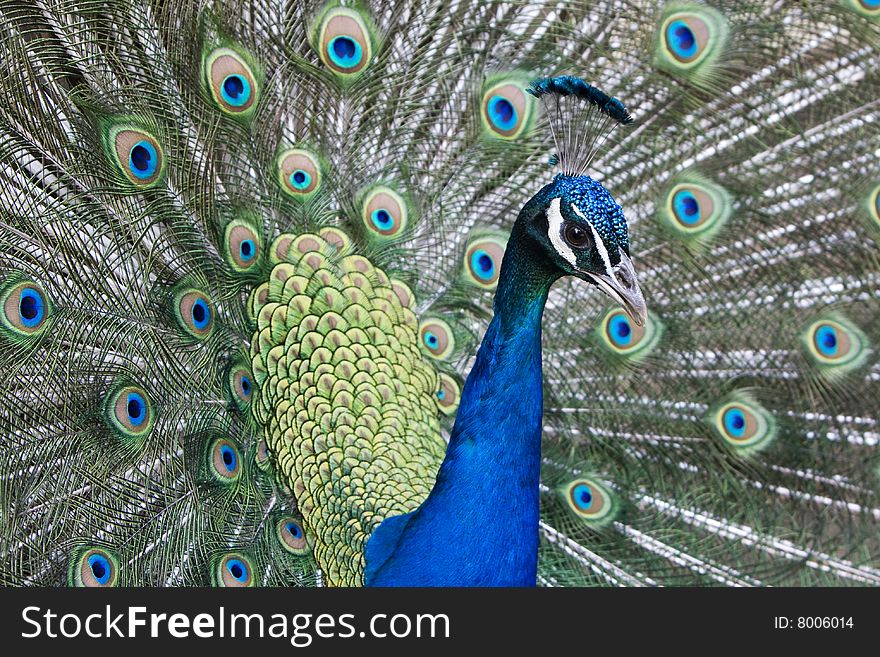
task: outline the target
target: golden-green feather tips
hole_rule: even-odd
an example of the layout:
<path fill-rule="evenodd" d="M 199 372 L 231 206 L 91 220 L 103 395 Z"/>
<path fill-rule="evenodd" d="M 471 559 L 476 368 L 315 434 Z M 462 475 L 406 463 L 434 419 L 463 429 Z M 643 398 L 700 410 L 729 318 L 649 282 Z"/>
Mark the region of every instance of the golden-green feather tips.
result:
<path fill-rule="evenodd" d="M 733 452 L 742 456 L 750 455 L 765 449 L 771 445 L 777 436 L 777 427 L 774 417 L 746 391 L 736 391 L 710 410 L 707 420 L 714 434 Z"/>
<path fill-rule="evenodd" d="M 106 549 L 92 546 L 78 549 L 72 554 L 68 568 L 68 585 L 78 587 L 112 587 L 117 586 L 119 577 L 119 565 L 118 560 L 114 553 Z"/>
<path fill-rule="evenodd" d="M 695 248 L 705 247 L 723 228 L 732 214 L 732 200 L 730 194 L 721 186 L 694 172 L 678 176 L 671 184 L 657 208 L 657 219 L 673 236 L 689 246 Z"/>
<path fill-rule="evenodd" d="M 856 326 L 838 313 L 822 317 L 811 323 L 802 334 L 802 343 L 806 353 L 821 375 L 828 380 L 834 381 L 861 367 L 867 360 L 871 351 L 869 345 L 867 336 Z"/>
<path fill-rule="evenodd" d="M 619 503 L 614 493 L 606 486 L 602 484 L 594 477 L 579 477 L 560 486 L 556 491 L 570 513 L 587 525 L 594 528 L 600 528 L 614 520 L 619 508 Z"/>
<path fill-rule="evenodd" d="M 312 44 L 316 51 L 323 66 L 343 82 L 351 81 L 363 73 L 369 66 L 374 56 L 377 41 L 376 32 L 368 15 L 356 9 L 331 3 L 318 16 L 314 22 L 311 33 Z"/>
<path fill-rule="evenodd" d="M 661 322 L 652 315 L 649 315 L 644 326 L 639 326 L 632 322 L 625 312 L 618 308 L 612 308 L 603 316 L 596 329 L 601 345 L 610 353 L 630 361 L 638 361 L 649 355 L 657 345 L 662 335 L 664 328 Z"/>
<path fill-rule="evenodd" d="M 45 332 L 52 309 L 49 299 L 42 286 L 31 280 L 19 278 L 0 288 L 0 326 L 7 335 L 14 340 L 36 336 Z"/>
<path fill-rule="evenodd" d="M 135 385 L 124 384 L 113 387 L 105 398 L 103 412 L 107 425 L 122 438 L 135 439 L 141 439 L 149 433 L 155 421 L 154 412 L 151 399 L 145 389 Z"/>
<path fill-rule="evenodd" d="M 108 158 L 121 175 L 124 181 L 137 188 L 147 188 L 157 185 L 163 178 L 166 164 L 163 150 L 158 139 L 150 132 L 137 124 L 128 122 L 121 122 L 106 125 L 103 130 L 103 144 Z"/>
<path fill-rule="evenodd" d="M 493 76 L 483 84 L 480 99 L 480 117 L 484 132 L 489 137 L 505 140 L 514 140 L 525 134 L 533 127 L 537 111 L 537 100 L 525 91 L 529 84 L 529 77 L 515 74 Z"/>
<path fill-rule="evenodd" d="M 237 50 L 229 47 L 220 47 L 206 53 L 203 59 L 203 80 L 213 102 L 223 113 L 240 120 L 245 120 L 252 117 L 259 99 L 260 83 L 248 58 Z"/>
<path fill-rule="evenodd" d="M 410 221 L 411 213 L 410 205 L 403 195 L 391 187 L 384 185 L 378 185 L 364 191 L 360 195 L 359 205 L 362 224 L 367 237 L 378 242 L 388 242 L 400 237 L 406 229 Z"/>
<path fill-rule="evenodd" d="M 654 62 L 657 67 L 675 76 L 689 81 L 697 85 L 702 85 L 711 77 L 723 54 L 727 43 L 729 30 L 727 21 L 721 13 L 707 6 L 691 4 L 675 4 L 667 7 L 660 22 L 656 38 Z"/>
<path fill-rule="evenodd" d="M 241 552 L 230 552 L 214 559 L 211 572 L 213 585 L 220 587 L 253 587 L 257 586 L 254 570 L 254 563 L 252 557 Z"/>

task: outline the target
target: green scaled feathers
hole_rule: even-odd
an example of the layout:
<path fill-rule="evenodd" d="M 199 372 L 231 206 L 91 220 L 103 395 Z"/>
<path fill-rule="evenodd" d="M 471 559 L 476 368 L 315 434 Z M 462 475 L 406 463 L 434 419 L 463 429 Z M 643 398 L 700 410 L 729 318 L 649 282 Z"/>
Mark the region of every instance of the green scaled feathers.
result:
<path fill-rule="evenodd" d="M 285 257 L 271 272 L 267 287 L 257 288 L 251 303 L 257 324 L 252 343 L 253 370 L 259 387 L 259 398 L 253 408 L 256 421 L 265 428 L 266 440 L 285 484 L 293 491 L 303 515 L 305 531 L 315 534 L 315 555 L 330 585 L 351 585 L 363 582 L 363 546 L 374 527 L 388 514 L 413 511 L 429 493 L 445 446 L 439 434 L 436 394 L 439 385 L 436 372 L 419 351 L 417 320 L 406 297 L 399 297 L 392 279 L 362 256 L 338 256 L 335 247 L 317 235 L 281 237 L 274 250 L 287 245 Z M 405 467 L 407 478 L 395 485 L 397 467 Z"/>

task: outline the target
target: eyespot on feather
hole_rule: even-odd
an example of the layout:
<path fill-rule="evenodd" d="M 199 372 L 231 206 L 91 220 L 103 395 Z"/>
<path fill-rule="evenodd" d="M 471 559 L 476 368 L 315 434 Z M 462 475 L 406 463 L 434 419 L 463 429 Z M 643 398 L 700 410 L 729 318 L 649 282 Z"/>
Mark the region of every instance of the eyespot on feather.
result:
<path fill-rule="evenodd" d="M 403 197 L 388 186 L 379 186 L 366 193 L 361 204 L 361 214 L 363 223 L 367 230 L 373 237 L 380 240 L 393 238 L 406 229 L 409 213 L 407 204 Z"/>
<path fill-rule="evenodd" d="M 730 396 L 727 401 L 720 404 L 710 411 L 709 422 L 717 436 L 734 452 L 743 455 L 748 455 L 768 447 L 776 437 L 776 424 L 771 414 L 753 399 L 748 393 L 738 392 Z"/>
<path fill-rule="evenodd" d="M 686 79 L 700 85 L 721 57 L 725 48 L 729 30 L 724 16 L 712 8 L 700 5 L 693 5 L 686 9 L 676 10 L 665 14 L 660 24 L 655 53 L 655 64 L 667 72 Z"/>
<path fill-rule="evenodd" d="M 233 552 L 223 556 L 217 560 L 212 575 L 214 585 L 221 587 L 252 587 L 256 586 L 253 574 L 253 564 L 251 558 L 239 552 Z"/>
<path fill-rule="evenodd" d="M 874 20 L 880 19 L 880 0 L 845 0 L 847 5 L 853 10 L 861 15 Z"/>
<path fill-rule="evenodd" d="M 263 246 L 262 236 L 248 222 L 241 220 L 233 220 L 228 223 L 224 235 L 224 256 L 233 270 L 239 273 L 243 273 L 253 270 L 260 262 L 260 258 Z"/>
<path fill-rule="evenodd" d="M 205 339 L 211 334 L 214 324 L 214 309 L 208 297 L 200 291 L 195 289 L 186 289 L 176 294 L 174 303 L 175 315 L 179 325 L 192 336 L 201 339 Z"/>
<path fill-rule="evenodd" d="M 526 93 L 527 84 L 515 77 L 497 77 L 487 82 L 482 93 L 480 105 L 481 120 L 486 133 L 499 139 L 510 140 L 516 139 L 532 126 L 536 109 L 536 102 L 534 97 Z"/>
<path fill-rule="evenodd" d="M 440 360 L 444 360 L 448 359 L 455 349 L 455 340 L 453 332 L 449 324 L 438 318 L 429 318 L 424 320 L 420 323 L 419 332 L 419 343 L 424 353 L 433 358 Z"/>
<path fill-rule="evenodd" d="M 261 471 L 268 471 L 271 467 L 270 457 L 267 443 L 265 439 L 260 439 L 257 444 L 255 459 L 256 464 Z"/>
<path fill-rule="evenodd" d="M 606 487 L 591 477 L 580 477 L 561 486 L 557 491 L 571 513 L 588 525 L 597 528 L 605 525 L 613 519 L 617 511 L 617 504 L 614 494 Z"/>
<path fill-rule="evenodd" d="M 691 172 L 678 177 L 677 181 L 667 191 L 665 201 L 658 209 L 657 214 L 660 221 L 676 238 L 690 245 L 706 245 L 726 224 L 732 213 L 732 199 L 725 189 L 696 173 Z"/>
<path fill-rule="evenodd" d="M 278 158 L 278 170 L 279 182 L 286 193 L 292 197 L 302 199 L 308 198 L 317 192 L 320 187 L 322 175 L 319 161 L 316 155 L 307 150 L 294 148 L 282 152 Z"/>
<path fill-rule="evenodd" d="M 311 550 L 307 537 L 306 532 L 301 521 L 291 516 L 287 516 L 280 519 L 276 524 L 276 535 L 282 547 L 287 551 L 293 554 L 300 555 L 308 554 Z"/>
<path fill-rule="evenodd" d="M 111 127 L 107 131 L 106 142 L 105 146 L 111 160 L 124 176 L 134 185 L 141 188 L 148 188 L 158 183 L 163 176 L 165 165 L 163 151 L 157 139 L 151 134 L 140 128 L 123 124 Z"/>
<path fill-rule="evenodd" d="M 237 480 L 241 473 L 241 460 L 239 450 L 228 438 L 218 438 L 208 444 L 207 457 L 209 470 L 214 479 L 221 483 L 231 483 Z"/>
<path fill-rule="evenodd" d="M 259 86 L 251 68 L 240 54 L 229 48 L 217 48 L 205 57 L 204 68 L 205 81 L 214 101 L 223 112 L 239 117 L 245 117 L 251 115 L 257 103 Z"/>
<path fill-rule="evenodd" d="M 869 194 L 865 202 L 864 206 L 867 212 L 867 215 L 871 222 L 872 227 L 876 230 L 880 230 L 880 185 L 877 185 Z"/>
<path fill-rule="evenodd" d="M 463 266 L 464 280 L 483 289 L 489 290 L 496 289 L 507 242 L 506 237 L 491 235 L 472 237 L 468 242 L 465 251 Z"/>
<path fill-rule="evenodd" d="M 438 373 L 438 390 L 436 394 L 438 407 L 442 414 L 449 416 L 453 415 L 458 409 L 460 401 L 460 386 L 457 380 L 444 372 Z"/>
<path fill-rule="evenodd" d="M 352 78 L 362 73 L 369 65 L 373 56 L 373 37 L 367 19 L 356 10 L 344 7 L 337 7 L 327 10 L 319 19 L 316 48 L 321 62 L 331 71 L 343 78 Z"/>
<path fill-rule="evenodd" d="M 242 410 L 247 409 L 250 405 L 253 398 L 255 386 L 255 381 L 253 376 L 249 367 L 243 364 L 234 364 L 230 369 L 228 377 L 228 384 L 231 398 L 238 407 Z"/>
<path fill-rule="evenodd" d="M 119 566 L 117 558 L 109 551 L 102 548 L 93 547 L 77 550 L 74 554 L 70 564 L 68 579 L 70 584 L 77 587 L 113 587 L 117 585 L 119 572 Z"/>
<path fill-rule="evenodd" d="M 614 308 L 606 313 L 599 324 L 598 331 L 600 342 L 607 350 L 616 355 L 632 360 L 637 360 L 645 357 L 652 351 L 659 341 L 662 334 L 662 325 L 653 315 L 649 315 L 644 326 L 639 326 L 632 322 L 624 311 Z"/>
<path fill-rule="evenodd" d="M 0 325 L 12 337 L 27 337 L 42 333 L 47 328 L 47 320 L 52 310 L 46 294 L 41 286 L 30 280 L 20 280 L 6 286 L 0 294 L 0 307 L 2 314 Z"/>
<path fill-rule="evenodd" d="M 821 318 L 813 322 L 807 327 L 802 336 L 802 341 L 806 351 L 821 375 L 830 380 L 835 380 L 864 365 L 870 353 L 868 338 L 857 326 L 841 315 L 833 314 Z"/>
<path fill-rule="evenodd" d="M 118 432 L 121 436 L 131 438 L 140 438 L 147 434 L 153 426 L 154 418 L 149 396 L 144 389 L 133 385 L 125 385 L 111 389 L 105 401 L 105 415 L 110 426 Z"/>

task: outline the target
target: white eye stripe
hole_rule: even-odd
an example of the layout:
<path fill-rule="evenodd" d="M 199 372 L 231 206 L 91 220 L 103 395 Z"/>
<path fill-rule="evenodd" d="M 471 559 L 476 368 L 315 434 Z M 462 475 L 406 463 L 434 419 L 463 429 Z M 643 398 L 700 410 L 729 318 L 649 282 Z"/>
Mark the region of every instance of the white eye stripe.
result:
<path fill-rule="evenodd" d="M 585 221 L 590 228 L 593 235 L 595 244 L 605 267 L 608 276 L 613 277 L 613 270 L 607 249 L 593 225 L 577 207 L 571 203 L 571 207 L 574 212 Z"/>
<path fill-rule="evenodd" d="M 548 236 L 553 246 L 561 257 L 571 264 L 573 267 L 577 267 L 577 258 L 573 251 L 562 239 L 562 228 L 564 220 L 561 211 L 561 199 L 557 197 L 552 200 L 547 212 L 548 220 Z"/>

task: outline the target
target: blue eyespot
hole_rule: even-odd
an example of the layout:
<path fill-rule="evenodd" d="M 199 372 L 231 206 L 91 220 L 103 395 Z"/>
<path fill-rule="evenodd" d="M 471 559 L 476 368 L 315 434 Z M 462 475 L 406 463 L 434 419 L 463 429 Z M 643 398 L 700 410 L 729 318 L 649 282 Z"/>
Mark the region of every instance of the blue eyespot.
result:
<path fill-rule="evenodd" d="M 250 83 L 244 76 L 237 74 L 231 74 L 224 79 L 221 88 L 221 96 L 225 102 L 234 107 L 239 107 L 245 104 L 250 100 L 252 92 Z"/>
<path fill-rule="evenodd" d="M 206 302 L 202 299 L 196 299 L 192 306 L 192 322 L 196 329 L 203 330 L 209 325 L 211 318 L 211 311 Z"/>
<path fill-rule="evenodd" d="M 288 522 L 285 526 L 287 530 L 291 535 L 295 539 L 299 539 L 303 537 L 303 532 L 299 525 L 293 522 Z"/>
<path fill-rule="evenodd" d="M 135 427 L 140 427 L 146 419 L 146 402 L 143 396 L 136 392 L 130 391 L 127 396 L 126 404 L 128 419 L 131 425 Z"/>
<path fill-rule="evenodd" d="M 45 316 L 45 302 L 40 292 L 32 287 L 24 287 L 20 293 L 19 310 L 20 320 L 23 326 L 27 328 L 35 328 L 42 322 Z"/>
<path fill-rule="evenodd" d="M 837 355 L 838 349 L 838 341 L 837 334 L 834 328 L 827 325 L 823 325 L 816 330 L 815 340 L 816 346 L 823 355 L 829 357 L 833 357 Z"/>
<path fill-rule="evenodd" d="M 142 139 L 131 149 L 129 156 L 129 168 L 132 174 L 137 178 L 143 180 L 147 180 L 155 175 L 159 163 L 159 159 L 155 147 L 148 140 Z"/>
<path fill-rule="evenodd" d="M 446 395 L 445 391 L 441 389 L 441 390 L 437 392 L 437 397 L 440 401 L 441 400 L 445 399 Z"/>
<path fill-rule="evenodd" d="M 311 175 L 307 172 L 301 169 L 297 169 L 289 175 L 289 179 L 291 186 L 298 190 L 304 190 L 310 186 L 312 179 Z"/>
<path fill-rule="evenodd" d="M 632 341 L 632 328 L 627 317 L 621 313 L 616 315 L 609 320 L 608 335 L 615 344 L 620 347 L 627 347 Z"/>
<path fill-rule="evenodd" d="M 697 54 L 698 46 L 696 37 L 690 27 L 683 20 L 674 20 L 667 26 L 666 37 L 667 42 L 672 50 L 674 55 L 682 59 L 688 59 Z"/>
<path fill-rule="evenodd" d="M 242 561 L 238 559 L 229 559 L 226 563 L 226 568 L 235 580 L 242 583 L 246 583 L 248 579 L 248 569 L 246 564 Z"/>
<path fill-rule="evenodd" d="M 390 230 L 394 224 L 393 216 L 385 208 L 380 208 L 372 211 L 371 218 L 372 223 L 380 230 L 385 231 Z"/>
<path fill-rule="evenodd" d="M 252 239 L 245 239 L 240 242 L 239 251 L 240 259 L 246 262 L 252 260 L 256 252 L 256 245 Z"/>
<path fill-rule="evenodd" d="M 701 218 L 700 206 L 694 194 L 686 190 L 681 190 L 676 192 L 673 198 L 673 206 L 675 214 L 681 223 L 692 226 L 698 224 Z"/>
<path fill-rule="evenodd" d="M 228 472 L 232 472 L 235 471 L 237 463 L 237 456 L 234 450 L 229 445 L 222 445 L 220 449 L 220 453 L 222 461 Z"/>
<path fill-rule="evenodd" d="M 726 431 L 733 437 L 739 438 L 744 435 L 746 426 L 746 419 L 744 413 L 738 408 L 733 407 L 726 410 L 723 415 L 723 421 Z"/>
<path fill-rule="evenodd" d="M 104 586 L 109 580 L 112 573 L 112 568 L 108 558 L 96 553 L 88 556 L 88 561 L 89 567 L 97 583 Z"/>
<path fill-rule="evenodd" d="M 581 483 L 576 485 L 571 493 L 571 497 L 577 507 L 584 511 L 589 510 L 593 502 L 593 494 L 590 488 L 587 484 Z"/>
<path fill-rule="evenodd" d="M 873 9 L 880 8 L 880 0 L 860 0 L 862 5 L 869 9 Z"/>
<path fill-rule="evenodd" d="M 513 130 L 516 126 L 518 122 L 518 114 L 513 104 L 507 99 L 498 95 L 493 95 L 488 102 L 488 115 L 494 126 L 500 130 L 505 131 Z"/>
<path fill-rule="evenodd" d="M 439 340 L 437 336 L 433 333 L 429 331 L 424 333 L 424 339 L 427 346 L 432 349 L 437 348 Z"/>
<path fill-rule="evenodd" d="M 244 395 L 248 397 L 250 396 L 252 387 L 251 386 L 251 382 L 247 376 L 242 375 L 240 381 L 241 389 Z"/>
<path fill-rule="evenodd" d="M 471 256 L 470 270 L 474 273 L 477 278 L 488 281 L 494 278 L 495 274 L 495 265 L 494 260 L 489 253 L 482 249 L 475 249 Z"/>
<path fill-rule="evenodd" d="M 354 39 L 348 36 L 341 35 L 334 38 L 330 41 L 327 50 L 329 56 L 332 62 L 341 69 L 349 69 L 357 67 L 361 62 L 363 55 L 361 45 Z"/>

